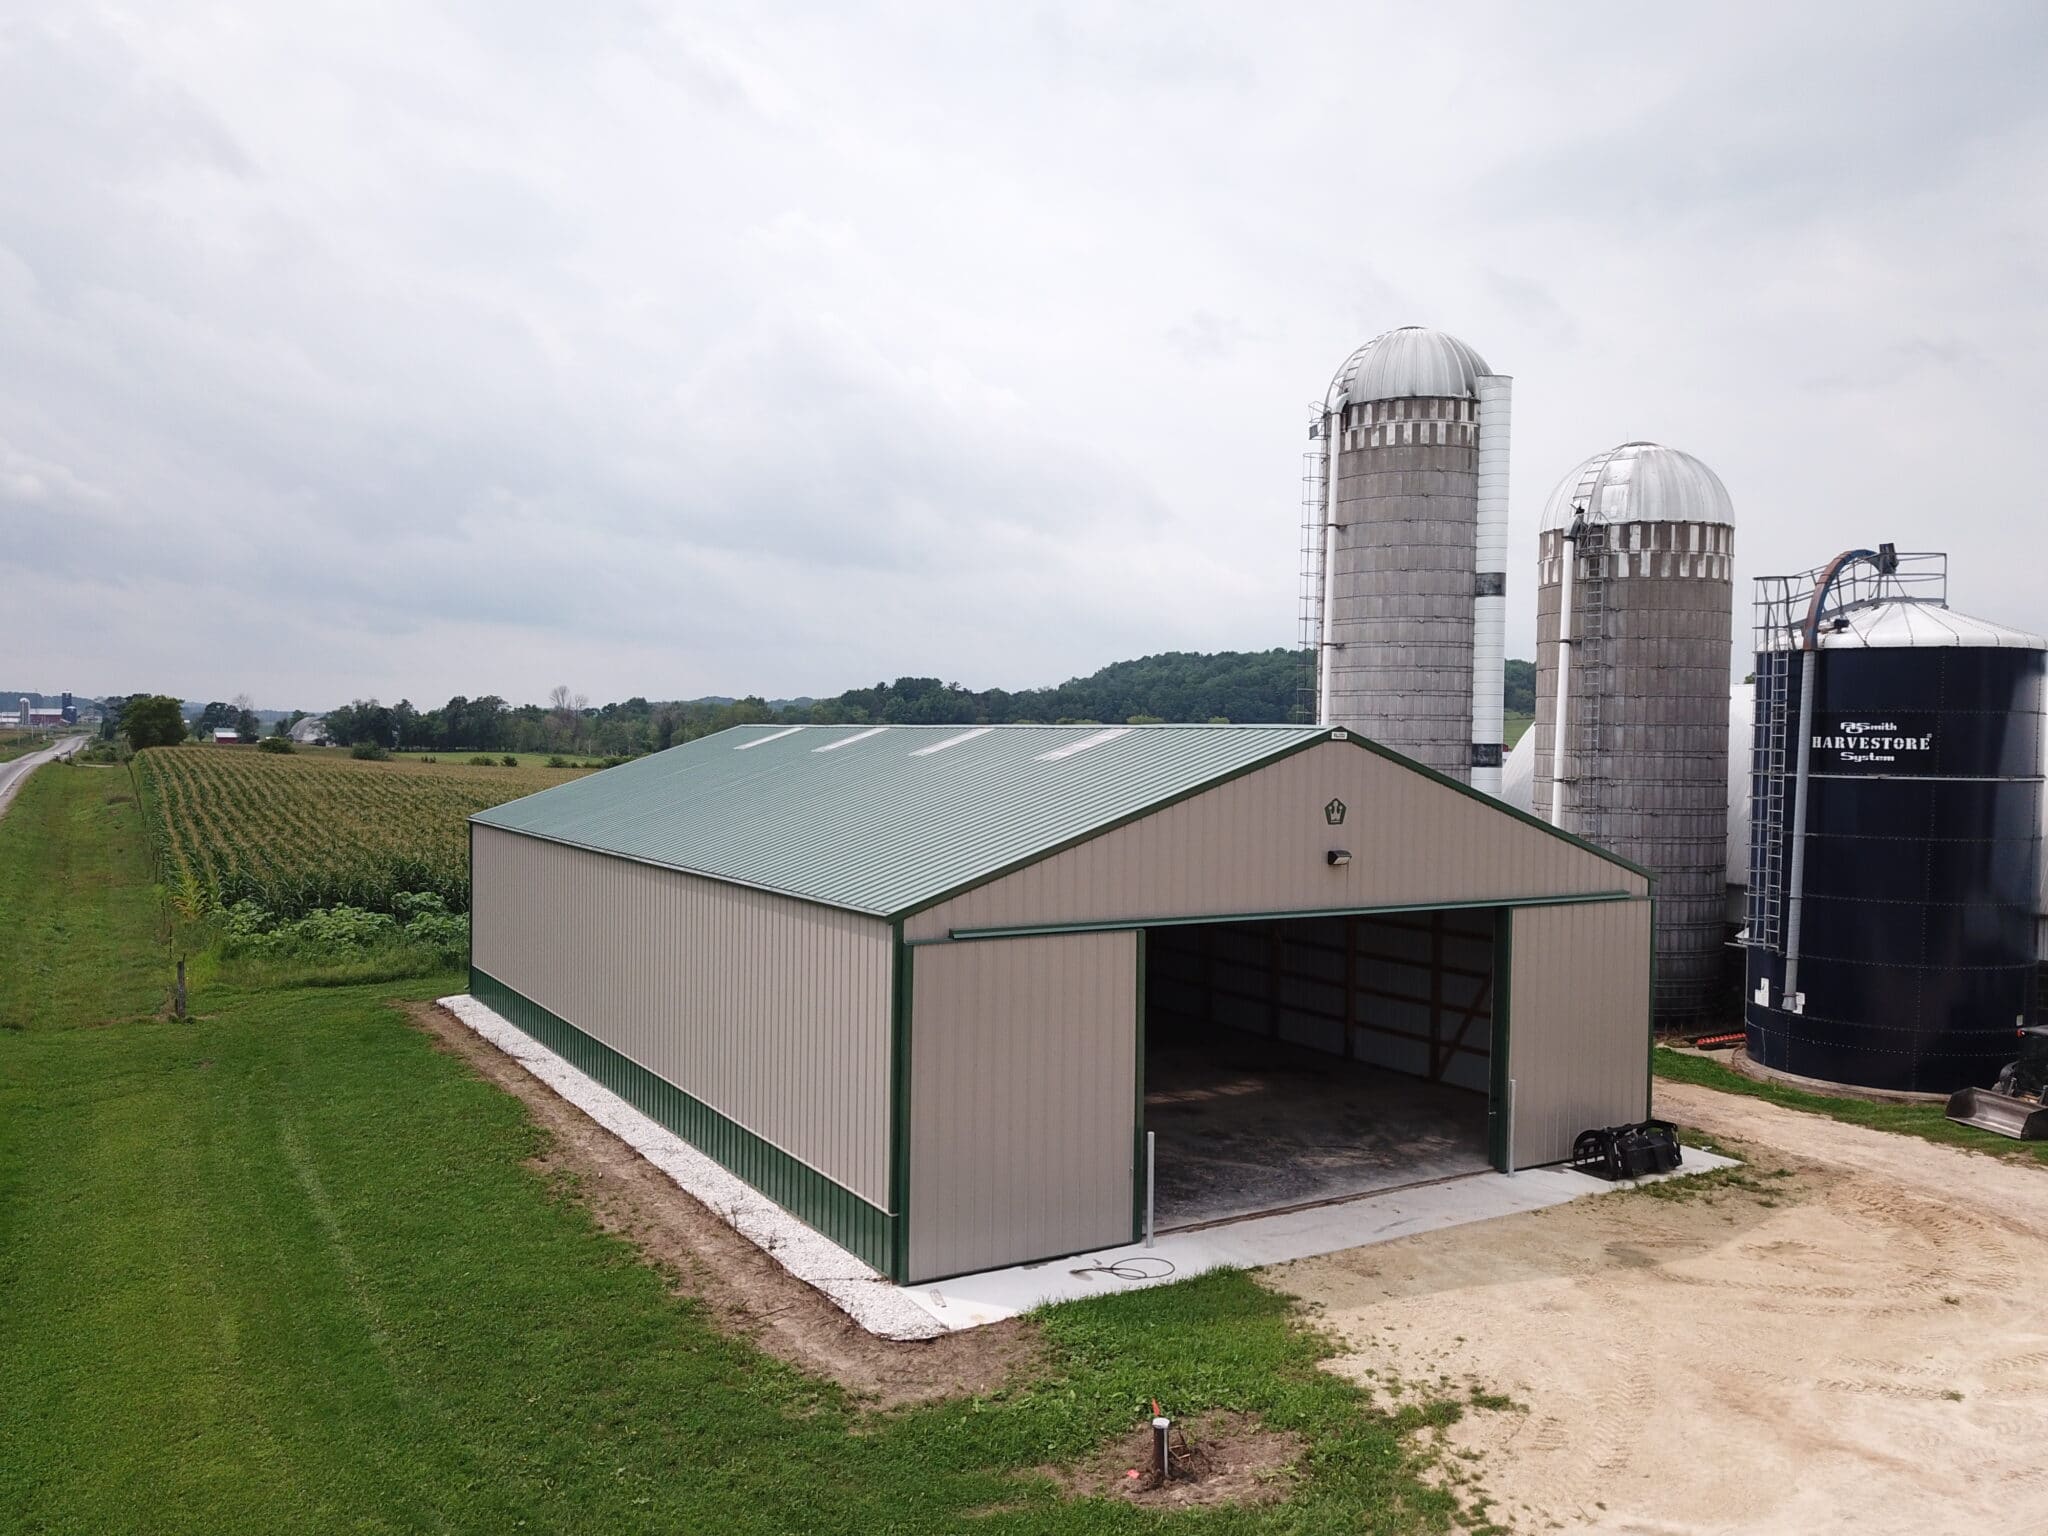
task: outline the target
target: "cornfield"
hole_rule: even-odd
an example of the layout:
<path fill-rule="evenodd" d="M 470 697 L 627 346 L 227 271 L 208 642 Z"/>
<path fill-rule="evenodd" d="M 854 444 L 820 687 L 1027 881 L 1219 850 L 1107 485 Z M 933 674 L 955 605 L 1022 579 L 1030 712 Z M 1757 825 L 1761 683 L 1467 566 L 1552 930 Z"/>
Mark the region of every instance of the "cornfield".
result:
<path fill-rule="evenodd" d="M 252 899 L 282 918 L 342 904 L 390 912 L 394 896 L 409 892 L 433 892 L 457 912 L 469 906 L 468 815 L 577 776 L 577 770 L 388 761 L 176 747 L 147 750 L 133 760 L 156 869 L 164 884 L 196 891 L 219 908 Z"/>

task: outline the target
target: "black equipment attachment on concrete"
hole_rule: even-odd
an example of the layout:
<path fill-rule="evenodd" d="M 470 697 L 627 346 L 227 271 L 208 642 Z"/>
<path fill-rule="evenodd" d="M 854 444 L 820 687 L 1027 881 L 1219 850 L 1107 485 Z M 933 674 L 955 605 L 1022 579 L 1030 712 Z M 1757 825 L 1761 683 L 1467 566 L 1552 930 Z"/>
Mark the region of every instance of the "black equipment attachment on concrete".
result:
<path fill-rule="evenodd" d="M 1584 1131 L 1576 1138 L 1571 1163 L 1574 1170 L 1611 1180 L 1631 1179 L 1674 1170 L 1682 1163 L 1682 1153 L 1673 1124 L 1653 1119 L 1639 1123 Z"/>
<path fill-rule="evenodd" d="M 2031 1026 L 2018 1029 L 2019 1057 L 2002 1068 L 1992 1088 L 1964 1088 L 1950 1096 L 1946 1113 L 1950 1120 L 2021 1140 L 2048 1140 L 2048 1050 L 2048 1026 Z"/>

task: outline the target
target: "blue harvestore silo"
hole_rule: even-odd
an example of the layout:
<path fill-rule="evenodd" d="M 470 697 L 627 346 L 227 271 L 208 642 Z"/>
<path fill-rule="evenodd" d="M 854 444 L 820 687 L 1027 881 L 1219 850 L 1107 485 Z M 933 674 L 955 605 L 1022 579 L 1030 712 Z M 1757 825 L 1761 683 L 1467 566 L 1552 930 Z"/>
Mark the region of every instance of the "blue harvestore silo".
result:
<path fill-rule="evenodd" d="M 2048 641 L 1948 609 L 1945 556 L 1898 554 L 1889 546 L 1848 552 L 1813 573 L 1759 580 L 1745 1004 L 1748 1055 L 1766 1068 L 1849 1085 L 1937 1093 L 1988 1083 L 2015 1052 L 2015 1025 L 2032 1014 L 2036 982 L 2035 913 L 2041 862 L 2043 681 Z"/>

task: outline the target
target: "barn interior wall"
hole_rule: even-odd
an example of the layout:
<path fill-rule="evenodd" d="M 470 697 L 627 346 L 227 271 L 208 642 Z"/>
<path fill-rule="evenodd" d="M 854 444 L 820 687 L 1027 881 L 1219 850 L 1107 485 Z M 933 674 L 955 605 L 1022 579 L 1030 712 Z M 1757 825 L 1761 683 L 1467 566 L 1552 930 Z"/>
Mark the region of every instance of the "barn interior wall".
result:
<path fill-rule="evenodd" d="M 1148 1011 L 1165 1022 L 1241 1031 L 1481 1092 L 1488 1091 L 1493 998 L 1494 911 L 1485 909 L 1170 927 L 1153 930 L 1148 939 Z"/>

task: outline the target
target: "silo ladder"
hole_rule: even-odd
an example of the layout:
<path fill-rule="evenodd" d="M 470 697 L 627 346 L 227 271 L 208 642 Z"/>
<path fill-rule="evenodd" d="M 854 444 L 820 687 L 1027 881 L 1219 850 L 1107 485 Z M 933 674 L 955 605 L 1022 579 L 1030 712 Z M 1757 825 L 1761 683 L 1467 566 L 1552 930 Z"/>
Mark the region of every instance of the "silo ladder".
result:
<path fill-rule="evenodd" d="M 1571 830 L 1595 843 L 1603 841 L 1607 757 L 1602 736 L 1602 697 L 1605 691 L 1604 652 L 1608 606 L 1606 602 L 1610 554 L 1606 524 L 1588 516 L 1580 522 L 1574 553 L 1583 563 L 1584 574 L 1577 586 L 1570 664 L 1576 679 L 1569 774 L 1575 818 Z"/>
<path fill-rule="evenodd" d="M 1790 673 L 1796 652 L 1775 648 L 1759 652 L 1768 662 L 1755 678 L 1757 692 L 1753 715 L 1752 769 L 1753 775 L 1752 839 L 1747 918 L 1748 944 L 1776 951 L 1783 947 L 1786 830 L 1788 799 L 1788 701 Z M 1760 625 L 1760 638 L 1769 631 Z"/>

